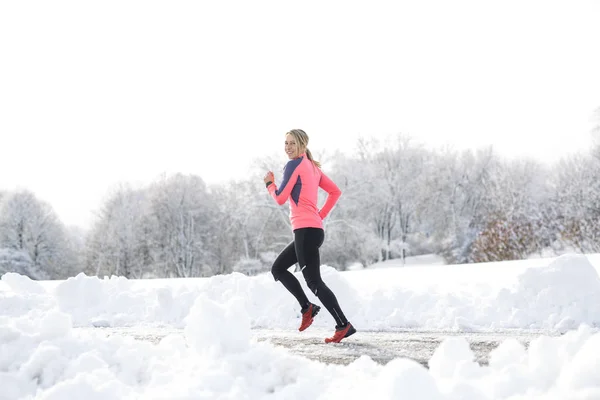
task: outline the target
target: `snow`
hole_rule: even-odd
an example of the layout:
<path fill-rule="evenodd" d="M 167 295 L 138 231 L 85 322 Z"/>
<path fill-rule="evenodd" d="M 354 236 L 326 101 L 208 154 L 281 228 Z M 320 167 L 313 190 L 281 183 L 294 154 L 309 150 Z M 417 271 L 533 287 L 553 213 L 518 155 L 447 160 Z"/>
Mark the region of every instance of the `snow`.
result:
<path fill-rule="evenodd" d="M 249 278 L 238 273 L 199 279 L 155 280 L 128 280 L 118 276 L 101 279 L 81 274 L 63 281 L 38 282 L 14 273 L 3 274 L 0 286 L 0 399 L 341 399 L 356 398 L 401 399 L 600 399 L 600 284 L 598 255 L 568 254 L 553 258 L 538 258 L 525 261 L 456 266 L 407 264 L 404 268 L 369 268 L 342 273 L 323 265 L 322 276 L 337 296 L 345 312 L 359 331 L 410 329 L 451 331 L 536 330 L 543 332 L 531 341 L 528 347 L 509 337 L 490 353 L 489 365 L 479 365 L 464 337 L 448 335 L 429 360 L 429 369 L 414 361 L 400 357 L 382 366 L 364 355 L 348 365 L 325 364 L 293 354 L 286 349 L 252 338 L 253 328 L 297 329 L 300 315 L 294 299 L 267 274 Z M 155 344 L 124 336 L 106 336 L 93 329 L 72 329 L 93 326 L 163 326 L 180 328 L 179 333 L 171 333 Z M 334 321 L 326 312 L 315 320 L 314 326 L 333 328 Z"/>

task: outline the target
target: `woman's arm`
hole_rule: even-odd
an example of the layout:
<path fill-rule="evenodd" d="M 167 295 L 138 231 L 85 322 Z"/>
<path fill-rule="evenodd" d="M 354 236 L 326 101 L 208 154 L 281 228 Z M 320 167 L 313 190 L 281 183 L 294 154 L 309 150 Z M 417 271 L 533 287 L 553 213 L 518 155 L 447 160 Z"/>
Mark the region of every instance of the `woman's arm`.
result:
<path fill-rule="evenodd" d="M 288 198 L 295 184 L 299 174 L 298 169 L 301 159 L 294 159 L 287 163 L 284 171 L 284 175 L 281 183 L 281 187 L 278 189 L 276 184 L 274 183 L 267 186 L 268 191 L 275 200 L 279 205 L 283 205 Z"/>
<path fill-rule="evenodd" d="M 328 177 L 323 173 L 322 173 L 320 181 L 319 186 L 328 193 L 328 196 L 325 203 L 319 212 L 320 217 L 324 220 L 337 202 L 340 197 L 342 192 L 334 182 Z"/>

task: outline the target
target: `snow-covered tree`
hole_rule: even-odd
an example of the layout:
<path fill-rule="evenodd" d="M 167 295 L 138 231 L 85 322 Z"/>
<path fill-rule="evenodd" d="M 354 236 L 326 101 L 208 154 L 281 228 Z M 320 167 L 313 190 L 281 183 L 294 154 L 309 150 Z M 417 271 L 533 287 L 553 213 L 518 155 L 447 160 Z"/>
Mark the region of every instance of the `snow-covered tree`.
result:
<path fill-rule="evenodd" d="M 383 142 L 374 140 L 360 142 L 359 159 L 360 164 L 367 169 L 367 181 L 365 182 L 368 208 L 377 235 L 381 241 L 381 259 L 385 260 L 395 256 L 404 257 L 406 245 L 397 246 L 401 249 L 399 254 L 394 256 L 392 242 L 406 244 L 409 235 L 415 232 L 417 212 L 423 197 L 424 193 L 421 189 L 427 162 L 427 154 L 420 145 L 414 144 L 410 138 L 402 135 L 389 138 Z"/>
<path fill-rule="evenodd" d="M 215 221 L 215 239 L 213 243 L 213 249 L 217 262 L 215 273 L 224 273 L 231 272 L 234 265 L 240 261 L 243 265 L 248 260 L 257 260 L 261 250 L 268 246 L 266 239 L 270 236 L 269 222 L 278 212 L 265 204 L 264 193 L 258 192 L 264 187 L 259 178 L 231 182 L 211 187 L 211 193 L 216 206 Z"/>
<path fill-rule="evenodd" d="M 49 279 L 64 278 L 70 275 L 78 267 L 74 265 L 76 258 L 69 244 L 69 240 L 64 226 L 60 221 L 51 206 L 47 203 L 38 199 L 32 192 L 24 190 L 9 193 L 4 196 L 0 202 L 0 248 L 10 249 L 14 252 L 20 252 L 27 255 L 31 263 L 29 276 L 35 279 Z"/>
<path fill-rule="evenodd" d="M 324 247 L 324 255 L 330 250 L 337 255 L 338 266 L 358 260 L 365 265 L 378 261 L 405 256 L 412 236 L 418 235 L 419 226 L 419 210 L 427 193 L 423 185 L 431 161 L 430 154 L 408 137 L 400 134 L 383 141 L 361 139 L 358 144 L 358 152 L 356 156 L 337 156 L 331 175 L 340 187 L 343 193 L 336 211 L 326 225 L 330 232 L 330 240 Z M 343 255 L 342 250 L 346 247 L 350 253 Z M 368 243 L 372 247 L 368 249 L 364 245 Z M 361 255 L 352 259 L 358 251 Z"/>
<path fill-rule="evenodd" d="M 591 132 L 593 145 L 592 149 L 592 153 L 595 158 L 600 159 L 600 106 L 594 112 L 592 118 L 593 127 Z"/>
<path fill-rule="evenodd" d="M 560 239 L 556 240 L 555 247 L 570 246 L 582 252 L 600 252 L 600 179 L 597 179 L 600 175 L 600 107 L 594 111 L 592 118 L 594 125 L 591 132 L 593 144 L 589 153 L 577 154 L 566 157 L 553 167 L 552 182 L 554 193 L 550 208 L 553 218 L 550 224 Z"/>
<path fill-rule="evenodd" d="M 152 229 L 154 237 L 151 256 L 155 264 L 155 269 L 163 271 L 164 276 L 184 277 L 207 276 L 214 274 L 212 265 L 216 264 L 215 254 L 212 250 L 215 228 L 216 230 L 214 217 L 216 208 L 203 180 L 199 176 L 176 174 L 171 176 L 165 176 L 157 181 L 149 188 L 150 210 L 150 216 L 152 220 Z"/>
<path fill-rule="evenodd" d="M 472 245 L 478 231 L 482 225 L 486 209 L 487 184 L 496 158 L 491 148 L 482 149 L 474 152 L 470 150 L 459 152 L 447 148 L 436 151 L 431 151 L 427 154 L 420 178 L 414 188 L 418 221 L 418 228 L 411 239 L 412 247 L 420 246 L 423 250 L 435 252 L 444 256 L 447 262 L 454 263 L 468 262 L 472 249 Z"/>
<path fill-rule="evenodd" d="M 563 241 L 568 244 L 583 252 L 600 252 L 600 182 L 598 178 L 600 174 L 600 160 L 592 155 L 587 154 L 567 157 L 556 166 L 554 175 L 555 195 L 553 199 L 553 206 L 556 216 L 557 229 Z"/>
<path fill-rule="evenodd" d="M 37 279 L 39 274 L 27 252 L 23 250 L 17 250 L 9 248 L 0 248 L 0 276 L 8 272 L 13 272 L 27 276 L 33 279 Z"/>
<path fill-rule="evenodd" d="M 70 252 L 73 256 L 73 268 L 71 272 L 66 275 L 70 276 L 75 276 L 81 272 L 86 272 L 86 244 L 88 232 L 87 230 L 79 226 L 65 226 L 67 247 L 70 249 Z"/>
<path fill-rule="evenodd" d="M 87 269 L 90 273 L 100 276 L 120 275 L 129 278 L 140 278 L 149 273 L 150 266 L 152 262 L 149 249 L 151 245 L 151 229 L 148 222 L 149 204 L 147 198 L 147 193 L 143 190 L 135 190 L 127 185 L 121 185 L 112 193 L 99 211 L 97 220 L 89 235 L 87 249 Z"/>
<path fill-rule="evenodd" d="M 488 182 L 485 202 L 486 208 L 483 225 L 480 229 L 474 243 L 471 258 L 474 262 L 496 261 L 516 259 L 522 259 L 540 249 L 547 242 L 543 228 L 545 221 L 544 206 L 550 197 L 547 183 L 548 179 L 548 173 L 540 164 L 532 160 L 514 160 L 495 163 Z"/>

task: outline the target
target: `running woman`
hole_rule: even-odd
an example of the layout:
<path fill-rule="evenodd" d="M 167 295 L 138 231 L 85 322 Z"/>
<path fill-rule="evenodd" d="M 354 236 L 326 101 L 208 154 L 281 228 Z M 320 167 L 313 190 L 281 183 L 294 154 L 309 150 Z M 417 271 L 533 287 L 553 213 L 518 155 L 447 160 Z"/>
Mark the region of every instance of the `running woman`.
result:
<path fill-rule="evenodd" d="M 281 282 L 284 286 L 299 302 L 302 314 L 302 321 L 298 331 L 303 331 L 311 325 L 314 318 L 320 310 L 319 306 L 310 302 L 297 279 L 288 269 L 298 263 L 308 287 L 318 298 L 323 306 L 329 311 L 336 323 L 334 336 L 325 339 L 326 343 L 337 343 L 357 332 L 342 312 L 335 295 L 322 280 L 320 272 L 320 256 L 319 249 L 324 240 L 323 222 L 341 195 L 341 191 L 334 182 L 321 171 L 320 164 L 314 160 L 307 146 L 309 140 L 308 136 L 303 130 L 295 129 L 287 133 L 285 139 L 285 151 L 290 161 L 285 165 L 284 175 L 279 187 L 274 182 L 274 176 L 272 170 L 266 173 L 264 180 L 269 193 L 280 206 L 289 200 L 290 210 L 290 219 L 294 236 L 294 240 L 283 249 L 276 259 L 271 270 L 275 280 Z M 326 201 L 319 211 L 317 204 L 317 196 L 319 187 L 329 193 Z"/>

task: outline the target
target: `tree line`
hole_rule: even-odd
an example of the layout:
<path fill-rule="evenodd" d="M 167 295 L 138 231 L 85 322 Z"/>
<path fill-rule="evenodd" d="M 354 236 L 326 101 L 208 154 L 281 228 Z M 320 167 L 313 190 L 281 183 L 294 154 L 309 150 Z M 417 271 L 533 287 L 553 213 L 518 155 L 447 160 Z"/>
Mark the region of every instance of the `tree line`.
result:
<path fill-rule="evenodd" d="M 549 250 L 561 251 L 568 249 L 588 253 L 600 251 L 600 142 L 596 142 L 591 151 L 566 157 L 550 166 L 531 160 L 502 158 L 490 148 L 478 150 L 427 149 L 403 134 L 382 141 L 367 139 L 358 142 L 356 154 L 319 153 L 325 171 L 340 187 L 343 194 L 330 216 L 324 221 L 327 238 L 322 248 L 322 263 L 344 270 L 355 262 L 367 266 L 379 261 L 433 253 L 443 256 L 448 263 L 470 263 L 522 259 Z M 200 176 L 182 174 L 164 175 L 145 187 L 136 188 L 124 183 L 108 195 L 89 230 L 85 232 L 64 226 L 50 206 L 28 191 L 0 192 L 0 274 L 13 271 L 38 279 L 62 279 L 82 271 L 90 275 L 119 275 L 131 278 L 160 277 L 198 277 L 239 271 L 251 273 L 268 269 L 279 251 L 292 239 L 287 205 L 279 206 L 270 198 L 261 180 L 266 169 L 281 171 L 286 160 L 272 156 L 256 162 L 246 179 L 208 186 Z M 600 139 L 600 128 L 595 128 L 595 138 Z M 320 205 L 326 193 L 320 192 Z"/>

